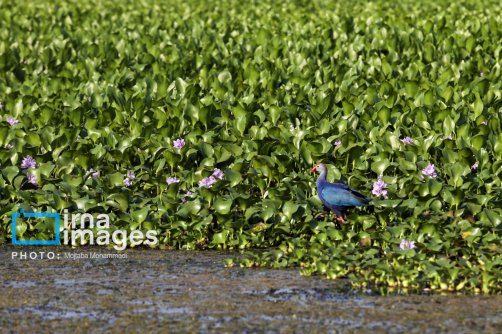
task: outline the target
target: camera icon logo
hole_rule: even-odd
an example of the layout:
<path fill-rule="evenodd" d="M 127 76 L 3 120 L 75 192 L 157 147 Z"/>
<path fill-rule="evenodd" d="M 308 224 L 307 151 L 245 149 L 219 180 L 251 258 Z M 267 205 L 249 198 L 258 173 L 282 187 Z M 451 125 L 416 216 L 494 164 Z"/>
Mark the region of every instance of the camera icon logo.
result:
<path fill-rule="evenodd" d="M 21 208 L 20 212 L 16 212 L 12 214 L 12 244 L 15 245 L 60 245 L 60 214 L 56 212 L 25 212 Z M 17 237 L 17 230 L 16 230 L 18 219 L 22 217 L 25 218 L 50 218 L 54 219 L 55 231 L 55 240 L 18 240 Z"/>

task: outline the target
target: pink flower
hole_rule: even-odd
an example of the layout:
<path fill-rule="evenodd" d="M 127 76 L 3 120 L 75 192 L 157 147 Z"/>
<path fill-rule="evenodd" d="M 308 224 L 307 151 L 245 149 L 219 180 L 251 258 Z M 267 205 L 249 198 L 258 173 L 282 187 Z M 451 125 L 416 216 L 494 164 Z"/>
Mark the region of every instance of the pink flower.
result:
<path fill-rule="evenodd" d="M 473 172 L 477 170 L 479 165 L 478 161 L 476 161 L 471 167 L 471 171 L 473 171 Z"/>
<path fill-rule="evenodd" d="M 185 145 L 185 140 L 181 138 L 176 140 L 175 140 L 173 144 L 173 147 L 179 150 L 181 150 Z"/>
<path fill-rule="evenodd" d="M 422 174 L 429 177 L 433 178 L 437 177 L 437 174 L 435 169 L 434 164 L 430 164 L 422 170 Z"/>
<path fill-rule="evenodd" d="M 186 201 L 186 197 L 190 197 L 193 193 L 191 191 L 187 191 L 184 195 L 182 195 L 181 199 L 184 204 Z"/>
<path fill-rule="evenodd" d="M 21 168 L 26 169 L 35 168 L 37 163 L 36 164 L 36 160 L 32 157 L 28 155 L 23 159 L 21 164 Z"/>
<path fill-rule="evenodd" d="M 214 176 L 210 176 L 210 177 L 205 178 L 200 181 L 199 182 L 199 186 L 202 187 L 211 188 L 213 184 L 217 181 L 215 177 Z"/>
<path fill-rule="evenodd" d="M 11 126 L 14 125 L 18 124 L 20 122 L 17 119 L 10 117 L 6 119 L 6 122 L 10 124 Z"/>
<path fill-rule="evenodd" d="M 216 168 L 217 169 L 214 169 L 212 176 L 213 176 L 218 179 L 223 179 L 224 175 L 224 174 L 220 169 Z"/>
<path fill-rule="evenodd" d="M 96 171 L 92 168 L 90 168 L 87 172 L 87 174 L 91 174 L 91 176 L 93 179 L 97 179 L 100 175 L 100 172 L 98 171 Z"/>
<path fill-rule="evenodd" d="M 336 140 L 334 144 L 336 148 L 341 146 L 342 145 L 342 141 L 340 140 Z"/>
<path fill-rule="evenodd" d="M 383 196 L 384 198 L 388 198 L 387 195 L 387 190 L 384 190 L 387 188 L 387 184 L 383 181 L 382 176 L 383 175 L 380 175 L 377 181 L 373 184 L 373 188 L 372 193 L 373 194 L 376 196 Z"/>
<path fill-rule="evenodd" d="M 402 239 L 400 245 L 400 249 L 403 250 L 415 249 L 416 248 L 415 243 L 414 241 L 407 241 L 404 239 Z"/>
<path fill-rule="evenodd" d="M 37 184 L 38 186 L 38 182 L 37 177 L 35 174 L 28 174 L 27 177 L 28 184 L 29 183 L 36 186 Z"/>
<path fill-rule="evenodd" d="M 401 140 L 402 143 L 406 145 L 412 145 L 413 143 L 413 141 L 411 137 L 408 136 L 402 139 Z"/>
<path fill-rule="evenodd" d="M 168 177 L 166 181 L 168 185 L 175 184 L 173 183 L 178 183 L 181 181 L 176 177 Z"/>

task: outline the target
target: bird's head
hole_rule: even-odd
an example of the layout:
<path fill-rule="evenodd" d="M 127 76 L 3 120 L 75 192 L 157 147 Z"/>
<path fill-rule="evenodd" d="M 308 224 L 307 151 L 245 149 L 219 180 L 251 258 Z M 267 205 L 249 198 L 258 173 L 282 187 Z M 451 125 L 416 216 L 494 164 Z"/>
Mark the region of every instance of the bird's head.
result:
<path fill-rule="evenodd" d="M 321 172 L 326 169 L 325 165 L 323 163 L 319 163 L 315 165 L 310 171 L 310 173 L 313 173 L 317 171 L 318 170 L 322 171 Z"/>

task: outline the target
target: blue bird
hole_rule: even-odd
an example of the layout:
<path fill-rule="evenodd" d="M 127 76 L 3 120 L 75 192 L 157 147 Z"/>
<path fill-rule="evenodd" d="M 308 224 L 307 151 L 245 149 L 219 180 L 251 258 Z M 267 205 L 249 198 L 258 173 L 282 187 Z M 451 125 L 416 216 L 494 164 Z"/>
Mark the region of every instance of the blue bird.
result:
<path fill-rule="evenodd" d="M 337 220 L 341 222 L 345 222 L 345 218 L 344 212 L 351 208 L 359 206 L 367 206 L 372 199 L 367 197 L 343 183 L 331 183 L 326 181 L 327 170 L 325 164 L 319 163 L 309 171 L 312 173 L 319 170 L 320 174 L 317 179 L 316 184 L 318 195 L 324 205 L 337 215 Z"/>

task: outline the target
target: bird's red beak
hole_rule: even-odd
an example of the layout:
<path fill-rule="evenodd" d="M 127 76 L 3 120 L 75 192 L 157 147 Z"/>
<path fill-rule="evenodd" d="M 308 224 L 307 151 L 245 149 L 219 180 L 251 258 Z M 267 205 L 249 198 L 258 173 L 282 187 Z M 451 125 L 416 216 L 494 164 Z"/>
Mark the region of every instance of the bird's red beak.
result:
<path fill-rule="evenodd" d="M 310 173 L 314 173 L 318 167 L 320 165 L 318 164 L 314 166 L 310 171 Z"/>

